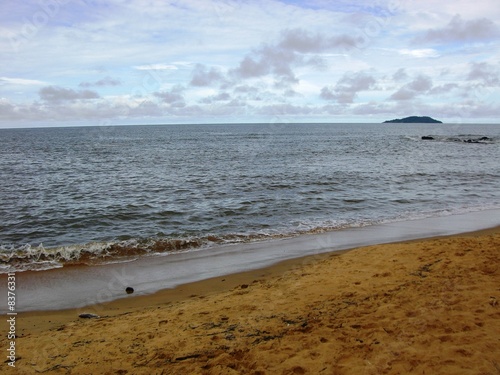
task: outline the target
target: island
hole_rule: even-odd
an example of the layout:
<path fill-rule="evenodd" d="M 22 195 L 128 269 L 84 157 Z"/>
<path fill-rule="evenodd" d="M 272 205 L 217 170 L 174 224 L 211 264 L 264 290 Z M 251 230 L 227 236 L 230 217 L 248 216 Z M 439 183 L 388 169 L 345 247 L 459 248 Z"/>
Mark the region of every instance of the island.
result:
<path fill-rule="evenodd" d="M 433 118 L 426 116 L 409 116 L 411 117 L 407 117 L 400 119 L 396 119 L 384 121 L 384 123 L 442 123 L 441 121 L 433 119 Z"/>

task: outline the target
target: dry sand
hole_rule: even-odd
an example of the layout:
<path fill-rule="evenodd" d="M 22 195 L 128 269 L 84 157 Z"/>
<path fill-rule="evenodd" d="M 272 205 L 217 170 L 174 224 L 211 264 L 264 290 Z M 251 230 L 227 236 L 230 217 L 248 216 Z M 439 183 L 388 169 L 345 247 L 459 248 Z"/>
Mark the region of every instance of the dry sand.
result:
<path fill-rule="evenodd" d="M 365 247 L 343 253 L 304 258 L 262 270 L 208 280 L 150 296 L 124 300 L 87 309 L 100 312 L 100 319 L 78 319 L 76 310 L 69 311 L 23 314 L 18 316 L 17 360 L 15 370 L 3 363 L 1 373 L 34 374 L 381 374 L 500 374 L 500 229 L 435 239 Z M 0 348 L 8 349 L 7 339 L 2 338 Z"/>

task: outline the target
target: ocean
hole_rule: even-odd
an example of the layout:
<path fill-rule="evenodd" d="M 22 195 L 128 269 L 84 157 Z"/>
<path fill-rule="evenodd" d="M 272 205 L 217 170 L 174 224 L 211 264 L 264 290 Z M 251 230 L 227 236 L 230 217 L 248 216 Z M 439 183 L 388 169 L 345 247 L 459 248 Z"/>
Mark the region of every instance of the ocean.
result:
<path fill-rule="evenodd" d="M 432 218 L 500 208 L 500 125 L 491 124 L 228 124 L 0 129 L 0 273 L 53 269 L 76 264 L 91 265 L 127 261 L 151 255 L 196 251 L 208 251 L 215 246 L 236 243 L 245 243 L 425 218 Z"/>

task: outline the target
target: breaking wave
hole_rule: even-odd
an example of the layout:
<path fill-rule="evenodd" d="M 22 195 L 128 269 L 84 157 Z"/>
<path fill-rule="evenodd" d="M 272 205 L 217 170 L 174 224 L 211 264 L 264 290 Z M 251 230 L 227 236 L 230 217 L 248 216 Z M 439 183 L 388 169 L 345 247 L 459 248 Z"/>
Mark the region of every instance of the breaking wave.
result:
<path fill-rule="evenodd" d="M 52 247 L 45 247 L 41 244 L 37 246 L 32 246 L 28 244 L 18 247 L 4 245 L 0 246 L 0 273 L 31 271 L 40 271 L 71 266 L 95 266 L 113 263 L 129 262 L 137 259 L 141 256 L 156 255 L 166 255 L 174 253 L 197 250 L 209 250 L 212 246 L 254 242 L 294 237 L 304 235 L 317 234 L 351 228 L 356 228 L 374 225 L 467 213 L 492 209 L 500 207 L 487 205 L 479 207 L 471 207 L 459 209 L 422 212 L 406 212 L 394 217 L 379 219 L 364 219 L 340 221 L 314 222 L 301 222 L 286 230 L 274 230 L 248 234 L 238 233 L 219 235 L 208 235 L 199 237 L 131 239 L 125 241 L 107 242 L 93 242 L 88 244 Z"/>

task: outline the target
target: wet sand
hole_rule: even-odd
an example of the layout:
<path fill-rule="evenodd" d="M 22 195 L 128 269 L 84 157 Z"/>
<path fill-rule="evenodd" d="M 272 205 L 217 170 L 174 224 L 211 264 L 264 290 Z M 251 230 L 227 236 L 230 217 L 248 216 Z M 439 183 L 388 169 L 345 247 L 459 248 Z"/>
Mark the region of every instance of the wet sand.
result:
<path fill-rule="evenodd" d="M 16 360 L 14 369 L 2 361 L 2 373 L 31 374 L 375 374 L 500 374 L 500 227 L 490 230 L 439 238 L 364 247 L 341 253 L 337 252 L 286 261 L 268 268 L 200 281 L 150 295 L 124 299 L 81 309 L 24 313 L 17 316 Z M 99 319 L 78 319 L 81 311 L 99 314 Z M 3 335 L 0 345 L 6 354 L 9 340 Z"/>
<path fill-rule="evenodd" d="M 71 266 L 43 271 L 18 272 L 16 276 L 17 312 L 72 309 L 129 297 L 124 291 L 127 286 L 135 287 L 135 295 L 149 295 L 159 291 L 199 281 L 235 273 L 265 268 L 285 260 L 378 244 L 405 241 L 422 238 L 457 234 L 500 225 L 500 209 L 495 209 L 454 215 L 378 224 L 302 235 L 294 237 L 236 244 L 224 244 L 202 249 L 193 250 L 139 257 L 133 261 L 118 259 L 113 263 L 90 266 Z M 2 281 L 5 275 L 0 275 L 0 313 L 7 313 L 7 283 Z"/>

